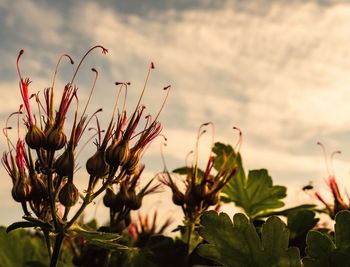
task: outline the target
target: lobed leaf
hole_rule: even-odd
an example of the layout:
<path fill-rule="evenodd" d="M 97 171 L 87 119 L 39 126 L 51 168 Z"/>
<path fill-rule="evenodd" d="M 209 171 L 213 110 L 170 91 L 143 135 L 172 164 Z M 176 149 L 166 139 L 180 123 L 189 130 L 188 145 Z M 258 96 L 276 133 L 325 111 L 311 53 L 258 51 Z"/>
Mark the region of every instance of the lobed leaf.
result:
<path fill-rule="evenodd" d="M 216 262 L 225 266 L 239 267 L 244 266 L 251 267 L 263 267 L 280 266 L 301 267 L 300 257 L 298 248 L 292 247 L 288 248 L 289 231 L 284 223 L 277 217 L 270 217 L 262 227 L 261 240 L 257 233 L 253 224 L 249 222 L 246 216 L 242 214 L 235 214 L 232 222 L 226 213 L 222 213 L 218 214 L 214 211 L 208 211 L 203 214 L 201 221 L 202 226 L 199 230 L 199 234 L 203 237 L 207 244 L 203 244 L 198 247 L 198 252 L 202 257 Z"/>

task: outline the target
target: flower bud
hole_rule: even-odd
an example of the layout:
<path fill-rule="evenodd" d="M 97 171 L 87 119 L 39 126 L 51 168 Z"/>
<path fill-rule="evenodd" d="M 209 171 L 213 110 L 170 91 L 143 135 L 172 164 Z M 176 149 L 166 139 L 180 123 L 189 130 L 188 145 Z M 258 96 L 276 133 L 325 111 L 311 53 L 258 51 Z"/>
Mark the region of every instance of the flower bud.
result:
<path fill-rule="evenodd" d="M 116 142 L 112 144 L 107 148 L 106 153 L 106 160 L 108 164 L 114 167 L 123 166 L 128 160 L 130 152 L 129 148 L 128 143 L 127 141 L 122 140 L 118 143 Z"/>
<path fill-rule="evenodd" d="M 104 175 L 106 172 L 108 167 L 106 162 L 105 159 L 105 152 L 101 150 L 98 150 L 94 155 L 87 160 L 86 165 L 87 172 L 92 176 L 96 177 L 100 177 Z"/>
<path fill-rule="evenodd" d="M 108 187 L 106 190 L 106 192 L 103 198 L 103 203 L 106 207 L 111 208 L 112 208 L 115 202 L 116 196 L 116 195 L 111 188 Z"/>
<path fill-rule="evenodd" d="M 64 153 L 57 158 L 54 164 L 55 172 L 62 177 L 72 175 L 74 171 L 74 155 L 72 151 L 70 150 L 66 150 Z"/>
<path fill-rule="evenodd" d="M 46 137 L 45 148 L 52 150 L 58 150 L 64 147 L 67 141 L 67 138 L 62 129 L 62 127 L 56 127 L 52 129 L 51 129 L 47 132 Z"/>
<path fill-rule="evenodd" d="M 78 190 L 72 182 L 67 182 L 62 188 L 59 194 L 59 200 L 60 202 L 63 206 L 68 207 L 74 206 L 77 202 L 79 198 L 79 192 Z"/>
<path fill-rule="evenodd" d="M 45 140 L 45 135 L 43 131 L 40 128 L 33 124 L 34 125 L 30 125 L 30 126 L 27 133 L 25 137 L 25 140 L 28 146 L 32 149 L 38 149 L 44 146 Z"/>

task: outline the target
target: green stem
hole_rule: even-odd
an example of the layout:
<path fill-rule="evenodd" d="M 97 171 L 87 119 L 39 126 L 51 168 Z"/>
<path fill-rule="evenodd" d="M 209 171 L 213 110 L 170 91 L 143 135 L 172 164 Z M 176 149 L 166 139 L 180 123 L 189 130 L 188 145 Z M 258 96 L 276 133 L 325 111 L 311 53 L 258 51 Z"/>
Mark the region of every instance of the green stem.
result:
<path fill-rule="evenodd" d="M 50 267 L 56 267 L 58 260 L 61 248 L 62 243 L 64 238 L 64 234 L 62 233 L 61 233 L 57 235 L 55 241 L 53 252 L 50 263 Z"/>
<path fill-rule="evenodd" d="M 187 255 L 191 254 L 190 253 L 190 247 L 191 237 L 193 229 L 193 225 L 192 221 L 189 221 L 188 227 L 187 240 L 187 247 L 188 245 Z"/>
<path fill-rule="evenodd" d="M 49 231 L 45 230 L 43 230 L 43 232 L 47 248 L 49 257 L 50 260 L 52 256 L 51 245 L 49 234 Z"/>

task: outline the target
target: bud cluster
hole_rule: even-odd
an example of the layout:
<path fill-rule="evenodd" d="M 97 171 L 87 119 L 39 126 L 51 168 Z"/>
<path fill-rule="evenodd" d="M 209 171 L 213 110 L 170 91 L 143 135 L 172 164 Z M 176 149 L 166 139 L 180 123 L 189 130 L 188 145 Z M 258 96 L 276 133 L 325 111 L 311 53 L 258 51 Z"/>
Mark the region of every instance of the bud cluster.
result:
<path fill-rule="evenodd" d="M 52 85 L 43 91 L 43 98 L 39 93 L 29 94 L 30 79 L 22 77 L 19 61 L 25 51 L 21 50 L 17 58 L 16 66 L 20 81 L 19 85 L 23 103 L 18 111 L 10 115 L 3 131 L 8 143 L 8 151 L 3 153 L 2 162 L 13 182 L 12 195 L 15 201 L 20 202 L 26 216 L 30 216 L 34 213 L 36 217 L 51 224 L 56 231 L 62 230 L 65 226 L 70 227 L 83 211 L 86 206 L 102 192 L 106 191 L 104 202 L 111 210 L 115 216 L 114 221 L 123 220 L 126 225 L 130 224 L 130 210 L 136 210 L 140 208 L 144 196 L 155 191 L 159 187 L 148 184 L 137 193 L 136 187 L 144 167 L 139 162 L 148 144 L 161 133 L 162 128 L 158 119 L 168 95 L 169 87 L 164 88 L 168 91 L 156 117 L 152 120 L 150 115 L 146 115 L 144 120 L 145 107 L 141 102 L 151 70 L 155 68 L 153 63 L 150 65 L 144 87 L 134 111 L 128 117 L 125 106 L 126 94 L 130 82 L 121 82 L 115 83 L 119 88 L 110 122 L 106 130 L 101 129 L 97 115 L 102 109 L 97 110 L 90 116 L 86 114 L 88 106 L 98 78 L 98 73 L 96 69 L 92 69 L 95 77 L 87 102 L 81 110 L 79 104 L 78 89 L 74 83 L 78 70 L 88 54 L 95 49 L 101 49 L 104 55 L 109 51 L 102 46 L 98 45 L 89 49 L 79 62 L 70 82 L 64 86 L 58 107 L 54 107 L 55 80 L 62 58 L 68 58 L 71 64 L 75 64 L 70 56 L 65 54 L 60 57 L 54 73 Z M 87 140 L 95 139 L 96 150 L 86 163 L 86 170 L 89 176 L 86 182 L 85 197 L 76 186 L 74 177 L 78 166 L 76 158 L 79 142 L 83 135 L 87 133 L 86 129 L 95 129 L 96 133 L 85 138 Z M 13 115 L 17 115 L 17 142 L 15 146 L 11 140 L 9 132 L 12 127 L 8 126 L 10 119 Z M 71 207 L 77 204 L 81 198 L 83 203 L 72 219 L 68 221 L 68 213 Z M 67 131 L 66 126 L 67 115 L 70 108 L 74 115 L 71 128 Z M 39 114 L 33 114 L 31 101 L 35 99 Z M 118 107 L 119 95 L 124 92 L 124 102 L 122 108 Z M 22 128 L 26 129 L 24 139 L 20 135 Z M 90 126 L 96 118 L 96 127 Z M 118 188 L 119 192 L 114 192 L 113 187 Z M 19 126 L 23 119 L 24 127 Z M 60 211 L 64 208 L 64 214 Z"/>
<path fill-rule="evenodd" d="M 197 153 L 198 147 L 198 139 L 205 131 L 201 132 L 199 131 L 193 165 L 190 167 L 181 168 L 180 174 L 185 174 L 185 189 L 182 190 L 178 187 L 169 171 L 166 171 L 160 175 L 160 181 L 171 189 L 172 193 L 172 200 L 175 205 L 181 206 L 186 219 L 192 222 L 196 223 L 200 216 L 210 207 L 219 205 L 221 189 L 236 175 L 237 167 L 234 163 L 238 154 L 232 150 L 231 154 L 227 155 L 223 152 L 225 156 L 221 159 L 210 155 L 206 167 L 204 171 L 198 168 L 197 163 L 198 157 Z M 200 128 L 209 125 L 210 123 L 202 124 Z M 213 174 L 214 170 L 214 166 L 216 166 L 215 174 Z"/>
<path fill-rule="evenodd" d="M 120 190 L 114 190 L 113 186 L 108 187 L 103 198 L 103 203 L 105 207 L 109 208 L 110 212 L 110 227 L 109 231 L 114 232 L 120 232 L 130 225 L 130 211 L 137 210 L 141 208 L 142 202 L 144 197 L 149 194 L 158 192 L 160 184 L 158 184 L 151 186 L 154 179 L 152 179 L 143 187 L 139 191 L 137 189 L 141 175 L 144 169 L 144 165 L 142 165 L 140 171 L 136 174 L 130 174 L 126 175 L 124 180 L 120 182 L 118 186 Z"/>

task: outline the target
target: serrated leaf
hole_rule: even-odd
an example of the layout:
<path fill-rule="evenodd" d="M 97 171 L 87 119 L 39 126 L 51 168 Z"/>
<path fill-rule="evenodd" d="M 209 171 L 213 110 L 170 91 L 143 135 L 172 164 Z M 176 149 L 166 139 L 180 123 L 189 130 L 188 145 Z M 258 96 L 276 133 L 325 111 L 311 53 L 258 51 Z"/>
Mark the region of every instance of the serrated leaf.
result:
<path fill-rule="evenodd" d="M 350 267 L 350 260 L 349 256 L 350 252 L 350 212 L 345 210 L 338 213 L 335 218 L 336 223 L 335 226 L 335 233 L 334 242 L 329 238 L 327 234 L 324 234 L 318 231 L 309 231 L 306 242 L 307 243 L 306 252 L 307 256 L 303 259 L 304 267 L 328 267 L 335 266 Z"/>
<path fill-rule="evenodd" d="M 274 209 L 280 208 L 284 206 L 284 202 L 282 200 L 286 195 L 286 187 L 283 186 L 273 185 L 272 180 L 266 169 L 252 170 L 248 172 L 248 177 L 246 177 L 243 167 L 241 156 L 239 153 L 235 155 L 233 148 L 229 145 L 225 145 L 221 143 L 215 143 L 213 150 L 217 159 L 214 166 L 217 170 L 224 161 L 224 158 L 228 159 L 226 164 L 237 165 L 237 173 L 224 188 L 221 200 L 225 202 L 234 202 L 236 206 L 241 207 L 249 217 L 253 219 L 259 216 Z M 227 155 L 232 155 L 228 157 Z"/>
<path fill-rule="evenodd" d="M 239 267 L 243 266 L 252 267 L 259 267 L 284 266 L 297 267 L 301 266 L 299 251 L 297 248 L 288 248 L 289 232 L 284 223 L 277 217 L 272 217 L 268 219 L 262 228 L 261 240 L 259 237 L 253 224 L 249 222 L 246 216 L 242 214 L 235 214 L 232 222 L 227 214 L 222 213 L 218 214 L 214 211 L 204 212 L 204 214 L 201 218 L 201 223 L 202 227 L 199 229 L 199 233 L 208 244 L 199 245 L 198 252 L 202 257 L 212 260 L 225 266 Z"/>

